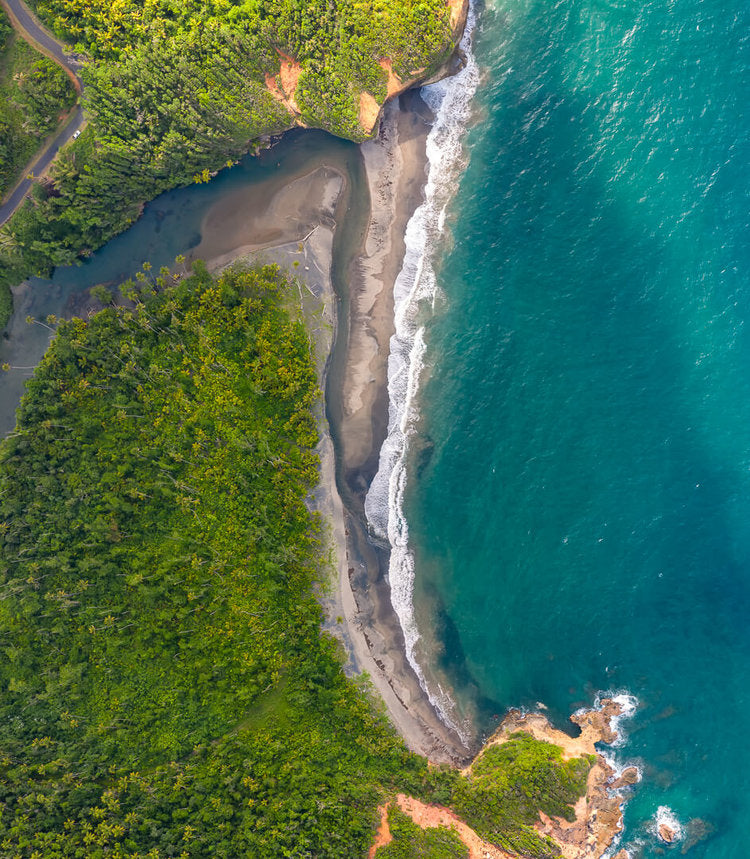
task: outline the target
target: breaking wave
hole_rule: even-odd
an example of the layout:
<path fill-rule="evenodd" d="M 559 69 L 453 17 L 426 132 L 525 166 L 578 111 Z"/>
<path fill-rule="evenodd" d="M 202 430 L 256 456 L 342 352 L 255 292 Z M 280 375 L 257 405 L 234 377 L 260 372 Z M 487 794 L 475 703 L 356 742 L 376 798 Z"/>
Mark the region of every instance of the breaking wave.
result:
<path fill-rule="evenodd" d="M 470 114 L 470 104 L 479 80 L 478 68 L 471 49 L 476 16 L 474 6 L 470 5 L 466 28 L 459 47 L 465 56 L 465 65 L 457 74 L 422 89 L 422 97 L 434 113 L 434 122 L 426 140 L 428 171 L 424 200 L 406 226 L 404 263 L 394 285 L 395 333 L 391 339 L 388 367 L 389 420 L 387 437 L 381 449 L 378 470 L 366 498 L 365 510 L 372 532 L 391 546 L 389 576 L 392 603 L 404 632 L 407 657 L 426 693 L 444 721 L 464 735 L 449 713 L 453 709 L 449 694 L 441 689 L 430 689 L 415 656 L 415 646 L 419 638 L 413 607 L 414 561 L 409 545 L 409 531 L 403 508 L 403 500 L 408 477 L 406 463 L 410 439 L 414 436 L 419 415 L 416 400 L 423 368 L 426 345 L 424 324 L 419 320 L 425 308 L 432 308 L 438 288 L 433 263 L 443 234 L 446 208 L 456 188 L 462 169 L 465 165 L 462 140 Z"/>

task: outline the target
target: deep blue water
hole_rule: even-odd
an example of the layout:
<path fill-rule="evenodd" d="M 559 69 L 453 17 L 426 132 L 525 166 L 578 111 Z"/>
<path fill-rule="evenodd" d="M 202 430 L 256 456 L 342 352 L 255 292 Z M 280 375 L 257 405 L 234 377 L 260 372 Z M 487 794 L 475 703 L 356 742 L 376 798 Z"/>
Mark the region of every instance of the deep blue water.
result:
<path fill-rule="evenodd" d="M 416 563 L 416 604 L 429 608 L 443 643 L 433 659 L 449 674 L 462 707 L 474 701 L 485 730 L 506 707 L 544 702 L 557 724 L 605 690 L 630 692 L 641 703 L 616 757 L 641 764 L 644 777 L 627 806 L 624 844 L 647 858 L 661 853 L 646 825 L 660 806 L 668 806 L 693 835 L 713 833 L 691 847 L 690 834 L 673 852 L 714 859 L 745 857 L 750 800 L 744 789 L 750 766 L 750 195 L 750 7 L 744 0 L 687 0 L 670 2 L 499 0 L 483 13 L 475 48 L 484 77 L 474 101 L 475 117 L 465 141 L 469 162 L 447 216 L 450 239 L 437 275 L 445 300 L 426 329 L 428 372 L 419 395 L 423 445 L 412 461 L 405 506 Z"/>

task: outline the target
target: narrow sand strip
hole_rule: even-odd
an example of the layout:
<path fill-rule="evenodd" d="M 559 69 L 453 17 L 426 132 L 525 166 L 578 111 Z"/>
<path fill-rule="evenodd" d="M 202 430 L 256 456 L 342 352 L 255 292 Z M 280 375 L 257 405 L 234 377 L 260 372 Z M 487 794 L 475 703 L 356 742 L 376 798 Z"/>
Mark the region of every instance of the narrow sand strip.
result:
<path fill-rule="evenodd" d="M 403 260 L 405 226 L 421 199 L 426 173 L 424 106 L 416 93 L 405 97 L 416 109 L 401 109 L 397 101 L 386 106 L 381 135 L 361 147 L 370 199 L 369 218 L 360 247 L 353 248 L 342 288 L 346 291 L 345 302 L 336 296 L 331 273 L 339 223 L 352 216 L 352 180 L 342 163 L 316 162 L 280 186 L 240 190 L 225 197 L 206 213 L 201 228 L 202 240 L 189 257 L 205 259 L 213 271 L 240 259 L 274 261 L 300 278 L 300 300 L 312 296 L 323 305 L 317 317 L 311 305 L 305 315 L 315 339 L 321 382 L 325 387 L 329 353 L 335 347 L 343 361 L 342 372 L 328 392 L 328 413 L 337 416 L 334 435 L 340 446 L 335 452 L 326 414 L 319 412 L 321 481 L 314 494 L 314 504 L 331 526 L 332 565 L 337 572 L 335 587 L 321 596 L 328 619 L 327 628 L 341 639 L 348 655 L 347 670 L 354 675 L 366 671 L 386 705 L 390 718 L 411 749 L 438 761 L 466 762 L 469 752 L 437 716 L 406 659 L 402 632 L 392 607 L 386 578 L 387 558 L 367 541 L 363 507 L 364 496 L 377 467 L 378 454 L 387 428 L 387 359 L 393 327 L 393 286 Z M 347 325 L 338 326 L 337 314 L 348 305 Z M 339 341 L 332 346 L 337 328 Z"/>

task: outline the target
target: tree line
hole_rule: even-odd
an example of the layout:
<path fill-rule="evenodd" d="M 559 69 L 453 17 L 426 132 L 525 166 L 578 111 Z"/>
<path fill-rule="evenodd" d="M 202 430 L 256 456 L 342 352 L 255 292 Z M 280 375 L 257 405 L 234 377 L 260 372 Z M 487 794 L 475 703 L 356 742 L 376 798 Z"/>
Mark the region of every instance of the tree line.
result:
<path fill-rule="evenodd" d="M 290 57 L 301 66 L 295 97 L 304 123 L 358 141 L 366 135 L 359 122 L 359 95 L 366 90 L 382 102 L 387 92 L 387 77 L 379 61 L 389 58 L 397 75 L 406 76 L 438 67 L 453 48 L 446 0 L 246 0 L 240 3 L 157 0 L 124 0 L 115 4 L 101 0 L 36 0 L 35 11 L 57 35 L 90 59 L 83 70 L 85 109 L 91 124 L 57 159 L 46 182 L 36 186 L 29 202 L 0 230 L 0 285 L 12 285 L 30 274 L 48 275 L 56 266 L 74 263 L 126 228 L 139 216 L 143 203 L 167 189 L 195 181 L 245 154 L 254 140 L 289 127 L 294 120 L 287 108 L 270 93 L 265 80 L 279 76 L 282 57 Z"/>

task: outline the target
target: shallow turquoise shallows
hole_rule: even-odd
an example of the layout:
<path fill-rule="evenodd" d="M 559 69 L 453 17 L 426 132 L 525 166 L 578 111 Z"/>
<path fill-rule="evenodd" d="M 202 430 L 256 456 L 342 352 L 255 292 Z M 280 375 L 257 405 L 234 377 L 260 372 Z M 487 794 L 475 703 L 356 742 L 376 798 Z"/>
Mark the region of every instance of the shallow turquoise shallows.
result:
<path fill-rule="evenodd" d="M 641 703 L 616 758 L 641 764 L 644 778 L 627 807 L 624 844 L 646 858 L 662 854 L 647 824 L 663 805 L 682 823 L 690 858 L 731 859 L 748 856 L 750 744 L 750 60 L 750 5 L 744 0 L 607 0 L 499 0 L 483 14 L 475 52 L 486 73 L 475 100 L 476 119 L 465 141 L 470 160 L 447 220 L 453 240 L 440 266 L 439 281 L 447 300 L 428 327 L 428 377 L 420 393 L 421 432 L 429 442 L 412 465 L 406 509 L 416 561 L 416 602 L 433 600 L 444 649 L 434 657 L 450 673 L 458 699 L 478 698 L 485 729 L 507 706 L 545 704 L 560 726 L 574 708 L 592 703 L 598 690 L 628 691 Z"/>

